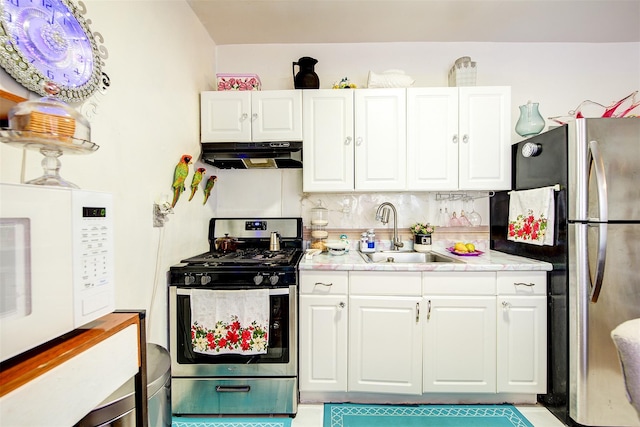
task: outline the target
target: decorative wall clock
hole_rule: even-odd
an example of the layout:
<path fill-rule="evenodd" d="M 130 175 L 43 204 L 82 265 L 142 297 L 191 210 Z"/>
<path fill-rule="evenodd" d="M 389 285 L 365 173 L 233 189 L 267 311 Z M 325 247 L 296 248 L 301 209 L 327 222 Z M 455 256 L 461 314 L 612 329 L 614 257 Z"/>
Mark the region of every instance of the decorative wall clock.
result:
<path fill-rule="evenodd" d="M 81 11 L 69 0 L 0 0 L 0 65 L 23 86 L 46 97 L 45 82 L 53 82 L 60 88 L 57 98 L 69 102 L 80 102 L 91 96 L 101 86 L 102 62 L 95 39 L 82 15 L 85 11 Z"/>

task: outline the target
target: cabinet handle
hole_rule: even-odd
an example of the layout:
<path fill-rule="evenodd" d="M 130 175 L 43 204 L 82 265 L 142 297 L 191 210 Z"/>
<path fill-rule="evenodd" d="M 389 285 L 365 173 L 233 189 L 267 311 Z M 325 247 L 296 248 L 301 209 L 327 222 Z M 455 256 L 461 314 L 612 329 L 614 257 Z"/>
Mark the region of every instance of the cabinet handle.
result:
<path fill-rule="evenodd" d="M 533 283 L 515 282 L 514 281 L 514 285 L 517 286 L 523 286 L 532 287 L 536 285 Z"/>
<path fill-rule="evenodd" d="M 458 142 L 458 136 L 456 133 L 452 138 L 452 142 L 455 144 L 459 143 Z"/>
<path fill-rule="evenodd" d="M 469 141 L 469 136 L 465 134 L 464 136 L 463 134 L 463 140 L 462 138 L 463 143 L 468 143 Z"/>
<path fill-rule="evenodd" d="M 420 311 L 420 304 L 418 303 L 416 303 L 416 323 L 419 323 Z"/>
<path fill-rule="evenodd" d="M 358 137 L 357 139 L 356 137 L 356 145 L 359 146 L 361 145 L 363 141 L 362 137 Z"/>
<path fill-rule="evenodd" d="M 340 309 L 344 309 L 346 305 L 344 302 L 340 302 L 338 305 L 338 306 Z"/>
<path fill-rule="evenodd" d="M 428 300 L 428 305 L 427 320 L 430 320 L 431 310 L 431 300 Z"/>
<path fill-rule="evenodd" d="M 253 113 L 252 116 L 252 120 L 257 120 L 258 116 L 258 115 L 257 113 Z"/>
<path fill-rule="evenodd" d="M 349 137 L 346 137 L 344 144 L 346 145 L 350 145 L 351 141 L 352 141 L 352 137 L 348 136 Z"/>
<path fill-rule="evenodd" d="M 333 283 L 328 283 L 316 282 L 315 285 L 316 286 L 320 285 L 323 286 L 329 287 L 333 285 Z"/>
<path fill-rule="evenodd" d="M 502 304 L 503 310 L 507 311 L 510 307 L 510 303 L 506 302 L 508 301 L 503 301 Z"/>
<path fill-rule="evenodd" d="M 247 113 L 243 113 L 240 118 L 241 121 L 243 121 L 247 119 L 248 118 L 248 114 Z"/>

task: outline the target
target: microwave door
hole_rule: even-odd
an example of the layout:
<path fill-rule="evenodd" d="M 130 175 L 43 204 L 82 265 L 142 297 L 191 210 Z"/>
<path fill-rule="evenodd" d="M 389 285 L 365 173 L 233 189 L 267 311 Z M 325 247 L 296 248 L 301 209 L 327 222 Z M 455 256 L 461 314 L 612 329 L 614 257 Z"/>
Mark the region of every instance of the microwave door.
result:
<path fill-rule="evenodd" d="M 14 318 L 27 317 L 31 312 L 31 278 L 30 223 L 29 218 L 0 218 L 0 318 L 8 320 Z"/>

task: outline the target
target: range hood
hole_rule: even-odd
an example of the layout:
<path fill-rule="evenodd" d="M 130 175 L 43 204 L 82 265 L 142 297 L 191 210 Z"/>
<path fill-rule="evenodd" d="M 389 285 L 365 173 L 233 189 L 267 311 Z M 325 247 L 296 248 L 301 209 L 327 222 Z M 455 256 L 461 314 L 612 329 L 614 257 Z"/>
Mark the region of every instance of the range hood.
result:
<path fill-rule="evenodd" d="M 202 147 L 202 161 L 212 165 L 221 169 L 252 169 L 257 168 L 268 169 L 278 168 L 282 169 L 287 168 L 302 168 L 302 141 L 293 141 L 291 142 L 254 142 L 246 143 L 242 142 L 220 143 L 201 143 Z"/>

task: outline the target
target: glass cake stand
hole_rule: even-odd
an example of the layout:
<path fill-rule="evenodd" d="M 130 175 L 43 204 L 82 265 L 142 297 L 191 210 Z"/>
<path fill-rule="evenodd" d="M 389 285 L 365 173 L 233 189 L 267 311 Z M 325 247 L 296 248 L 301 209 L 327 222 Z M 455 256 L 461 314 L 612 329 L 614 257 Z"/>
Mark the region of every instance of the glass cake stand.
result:
<path fill-rule="evenodd" d="M 0 141 L 9 145 L 25 149 L 38 150 L 44 157 L 41 163 L 44 173 L 42 176 L 26 182 L 26 184 L 41 185 L 75 188 L 79 188 L 78 186 L 62 178 L 59 173 L 62 164 L 58 158 L 64 154 L 88 154 L 97 150 L 99 146 L 89 141 L 70 137 L 32 131 L 19 131 L 5 128 L 0 130 Z"/>

